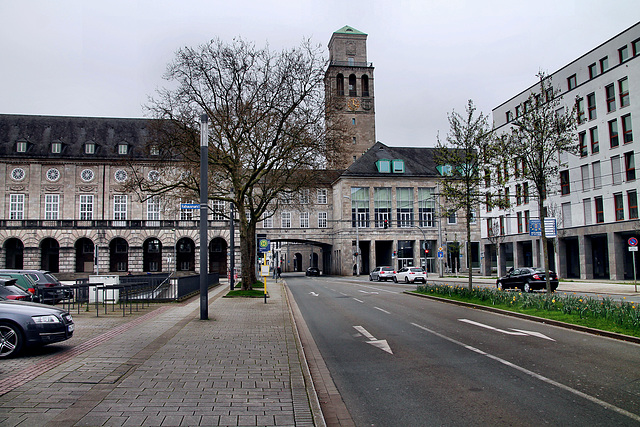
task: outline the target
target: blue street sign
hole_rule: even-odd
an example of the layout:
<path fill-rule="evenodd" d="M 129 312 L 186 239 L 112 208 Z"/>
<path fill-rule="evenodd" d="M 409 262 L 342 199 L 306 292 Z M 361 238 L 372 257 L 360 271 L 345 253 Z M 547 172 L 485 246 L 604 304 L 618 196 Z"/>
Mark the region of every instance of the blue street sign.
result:
<path fill-rule="evenodd" d="M 191 209 L 193 210 L 200 209 L 200 204 L 196 203 L 181 203 L 180 205 L 180 209 L 187 210 Z"/>
<path fill-rule="evenodd" d="M 437 254 L 437 258 L 442 258 L 440 259 L 444 258 L 444 252 L 442 251 L 438 251 Z"/>

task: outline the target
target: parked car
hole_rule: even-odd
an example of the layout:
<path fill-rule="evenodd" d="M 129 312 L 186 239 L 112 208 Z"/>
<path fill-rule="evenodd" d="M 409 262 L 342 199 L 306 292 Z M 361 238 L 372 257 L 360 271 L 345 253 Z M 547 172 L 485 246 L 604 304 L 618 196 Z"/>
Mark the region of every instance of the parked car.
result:
<path fill-rule="evenodd" d="M 19 287 L 19 288 L 35 297 L 36 291 L 37 286 L 31 277 L 25 274 L 15 273 L 0 273 L 0 280 L 15 280 L 15 286 Z M 34 302 L 37 302 L 34 298 Z"/>
<path fill-rule="evenodd" d="M 426 273 L 423 268 L 419 267 L 404 267 L 396 272 L 394 276 L 394 282 L 414 283 L 418 281 L 426 283 Z"/>
<path fill-rule="evenodd" d="M 2 300 L 0 304 L 0 358 L 14 356 L 25 348 L 49 344 L 66 340 L 72 337 L 75 326 L 72 317 L 67 311 L 57 308 L 29 302 Z"/>
<path fill-rule="evenodd" d="M 544 269 L 536 267 L 526 267 L 524 268 L 518 268 L 510 270 L 505 276 L 499 278 L 496 283 L 498 289 L 519 289 L 525 292 L 530 292 L 536 289 L 546 289 L 546 278 Z M 558 277 L 553 271 L 550 271 L 550 283 L 552 292 L 556 290 L 559 284 Z"/>
<path fill-rule="evenodd" d="M 316 267 L 309 267 L 306 271 L 306 276 L 320 276 L 320 270 Z"/>
<path fill-rule="evenodd" d="M 369 280 L 372 281 L 374 280 L 381 281 L 393 280 L 395 271 L 392 267 L 386 266 L 379 266 L 374 269 L 369 275 Z"/>
<path fill-rule="evenodd" d="M 0 299 L 15 300 L 32 301 L 32 295 L 26 292 L 19 287 L 15 285 L 17 279 L 0 279 Z"/>
<path fill-rule="evenodd" d="M 57 303 L 67 298 L 71 298 L 73 295 L 72 289 L 58 289 L 64 285 L 50 272 L 43 270 L 0 269 L 0 275 L 4 275 L 9 274 L 13 275 L 18 274 L 29 277 L 34 282 L 36 286 L 37 293 L 41 295 L 42 302 Z M 48 291 L 47 288 L 59 288 Z"/>

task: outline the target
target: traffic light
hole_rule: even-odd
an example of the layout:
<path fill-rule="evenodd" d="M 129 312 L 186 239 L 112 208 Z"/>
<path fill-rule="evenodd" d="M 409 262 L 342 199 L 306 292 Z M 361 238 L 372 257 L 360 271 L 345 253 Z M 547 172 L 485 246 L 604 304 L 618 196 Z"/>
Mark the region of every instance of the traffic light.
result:
<path fill-rule="evenodd" d="M 386 219 L 384 219 L 384 229 L 387 229 L 388 227 L 388 220 Z"/>
<path fill-rule="evenodd" d="M 393 251 L 393 257 L 396 257 L 397 252 L 395 251 Z"/>
<path fill-rule="evenodd" d="M 429 249 L 425 249 L 424 251 L 425 253 L 425 257 L 427 257 L 429 253 Z"/>

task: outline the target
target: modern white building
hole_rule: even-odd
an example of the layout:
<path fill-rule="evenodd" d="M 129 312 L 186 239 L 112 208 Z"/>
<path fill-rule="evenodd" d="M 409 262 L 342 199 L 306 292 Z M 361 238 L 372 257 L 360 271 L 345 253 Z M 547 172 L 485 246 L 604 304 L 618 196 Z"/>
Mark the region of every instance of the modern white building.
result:
<path fill-rule="evenodd" d="M 557 236 L 550 245 L 551 268 L 559 273 L 560 277 L 591 279 L 633 279 L 632 253 L 628 249 L 628 238 L 640 236 L 640 222 L 638 218 L 638 184 L 635 164 L 640 154 L 640 22 L 551 74 L 553 88 L 558 90 L 562 105 L 567 110 L 577 106 L 578 114 L 577 134 L 581 152 L 577 155 L 560 153 L 561 169 L 556 185 L 550 188 L 546 205 L 550 207 L 548 215 L 557 219 Z M 485 256 L 483 270 L 487 274 L 496 269 L 502 275 L 512 266 L 543 266 L 540 238 L 529 236 L 529 220 L 538 217 L 538 207 L 531 183 L 513 178 L 516 165 L 510 164 L 511 179 L 503 189 L 510 201 L 511 207 L 507 209 L 482 210 L 482 233 Z M 494 127 L 498 133 L 508 132 L 510 120 L 525 112 L 525 102 L 532 92 L 538 91 L 537 83 L 493 109 Z M 498 235 L 489 240 L 488 224 L 499 224 Z M 640 270 L 640 256 L 636 256 L 636 271 Z"/>

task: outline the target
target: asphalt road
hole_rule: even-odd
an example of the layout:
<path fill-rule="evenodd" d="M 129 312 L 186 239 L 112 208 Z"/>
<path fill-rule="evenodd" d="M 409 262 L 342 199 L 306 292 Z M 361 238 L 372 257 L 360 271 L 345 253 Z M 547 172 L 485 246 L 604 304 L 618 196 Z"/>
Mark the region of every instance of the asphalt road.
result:
<path fill-rule="evenodd" d="M 533 322 L 402 294 L 403 290 L 416 287 L 390 283 L 371 283 L 341 278 L 307 277 L 287 277 L 287 283 L 335 383 L 356 425 L 361 426 L 484 425 L 640 425 L 640 346 Z"/>

